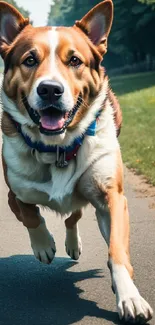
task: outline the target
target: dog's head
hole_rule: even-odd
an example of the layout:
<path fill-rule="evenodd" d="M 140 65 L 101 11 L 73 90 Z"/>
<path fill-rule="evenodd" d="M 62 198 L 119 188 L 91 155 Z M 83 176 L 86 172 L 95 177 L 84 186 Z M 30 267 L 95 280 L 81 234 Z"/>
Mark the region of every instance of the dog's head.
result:
<path fill-rule="evenodd" d="M 24 18 L 15 8 L 4 2 L 0 2 L 0 53 L 4 61 L 5 66 L 3 88 L 7 103 L 4 103 L 5 108 L 9 114 L 20 122 L 29 125 L 37 127 L 44 140 L 50 139 L 52 143 L 54 138 L 62 141 L 68 131 L 72 132 L 88 112 L 90 105 L 96 97 L 103 83 L 103 71 L 101 67 L 101 63 L 103 56 L 107 50 L 107 38 L 111 28 L 113 16 L 113 7 L 112 0 L 106 0 L 95 7 L 72 27 L 47 27 L 35 28 L 29 24 L 29 20 Z"/>

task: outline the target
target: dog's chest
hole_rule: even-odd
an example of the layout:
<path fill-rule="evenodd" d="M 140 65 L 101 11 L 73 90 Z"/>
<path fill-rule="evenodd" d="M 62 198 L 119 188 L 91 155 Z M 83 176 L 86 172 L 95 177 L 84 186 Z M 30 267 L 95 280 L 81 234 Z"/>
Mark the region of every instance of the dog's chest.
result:
<path fill-rule="evenodd" d="M 50 208 L 62 214 L 68 213 L 79 208 L 87 203 L 79 197 L 76 188 L 77 181 L 85 169 L 84 163 L 80 163 L 80 165 L 76 159 L 70 161 L 67 167 L 63 168 L 59 168 L 55 166 L 56 154 L 43 154 L 39 156 L 32 155 L 31 150 L 25 150 L 26 148 L 24 144 L 21 145 L 21 139 L 19 144 L 17 139 L 10 139 L 4 136 L 4 147 L 3 152 L 5 160 L 7 164 L 7 175 L 10 186 L 13 192 L 16 194 L 17 198 L 23 202 L 31 204 L 39 204 Z"/>
<path fill-rule="evenodd" d="M 86 136 L 82 145 L 78 152 L 76 159 L 71 160 L 66 168 L 58 168 L 55 166 L 56 154 L 38 154 L 32 155 L 31 151 L 20 137 L 10 138 L 4 135 L 3 140 L 4 140 L 3 153 L 7 166 L 7 175 L 10 186 L 13 192 L 16 194 L 17 198 L 26 203 L 43 205 L 63 214 L 79 209 L 87 202 L 79 196 L 76 190 L 78 182 L 88 168 L 102 157 L 108 157 L 108 164 L 105 164 L 105 169 L 101 168 L 99 172 L 94 169 L 94 173 L 101 173 L 103 181 L 114 176 L 116 168 L 115 154 L 118 147 L 113 120 L 111 117 L 109 124 L 104 128 L 104 132 L 101 131 L 93 137 Z"/>

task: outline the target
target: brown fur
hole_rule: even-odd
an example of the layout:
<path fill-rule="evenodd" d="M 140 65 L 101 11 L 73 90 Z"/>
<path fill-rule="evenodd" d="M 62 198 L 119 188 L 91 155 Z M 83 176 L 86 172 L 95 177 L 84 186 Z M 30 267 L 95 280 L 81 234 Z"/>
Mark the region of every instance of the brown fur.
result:
<path fill-rule="evenodd" d="M 17 130 L 13 122 L 10 118 L 8 114 L 7 113 L 3 111 L 2 116 L 1 128 L 3 133 L 8 136 L 11 137 L 17 136 L 18 134 Z"/>
<path fill-rule="evenodd" d="M 123 193 L 119 193 L 114 189 L 107 191 L 107 200 L 110 213 L 110 220 L 111 224 L 110 229 L 110 235 L 109 252 L 109 256 L 113 261 L 116 265 L 120 264 L 125 265 L 131 277 L 133 277 L 133 269 L 130 263 L 129 244 L 129 216 L 128 212 L 127 201 Z"/>
<path fill-rule="evenodd" d="M 15 195 L 12 191 L 8 182 L 7 173 L 7 166 L 5 162 L 3 155 L 2 157 L 2 163 L 5 181 L 9 189 L 8 196 L 8 203 L 11 210 L 15 215 L 18 220 L 23 223 L 24 226 L 28 228 L 36 228 L 40 225 L 41 221 L 41 217 L 39 212 L 39 208 L 35 205 L 29 204 L 24 203 L 19 200 L 17 200 Z"/>
<path fill-rule="evenodd" d="M 78 211 L 77 211 L 71 214 L 71 216 L 65 220 L 65 224 L 67 229 L 71 229 L 75 226 L 82 216 L 82 211 L 80 210 Z"/>

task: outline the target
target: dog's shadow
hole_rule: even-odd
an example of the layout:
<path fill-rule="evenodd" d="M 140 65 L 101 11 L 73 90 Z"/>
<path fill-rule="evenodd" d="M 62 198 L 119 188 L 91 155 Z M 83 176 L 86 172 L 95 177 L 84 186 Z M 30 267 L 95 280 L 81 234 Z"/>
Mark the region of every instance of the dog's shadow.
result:
<path fill-rule="evenodd" d="M 7 325 L 67 325 L 75 323 L 81 320 L 86 316 L 95 317 L 107 320 L 114 324 L 120 324 L 116 313 L 106 310 L 100 309 L 95 302 L 86 300 L 80 297 L 80 295 L 83 291 L 76 287 L 76 283 L 80 281 L 97 277 L 101 277 L 100 270 L 93 270 L 82 272 L 72 272 L 70 268 L 77 263 L 67 258 L 56 258 L 51 266 L 45 266 L 35 261 L 34 256 L 12 256 L 12 257 L 0 259 L 0 325 Z"/>

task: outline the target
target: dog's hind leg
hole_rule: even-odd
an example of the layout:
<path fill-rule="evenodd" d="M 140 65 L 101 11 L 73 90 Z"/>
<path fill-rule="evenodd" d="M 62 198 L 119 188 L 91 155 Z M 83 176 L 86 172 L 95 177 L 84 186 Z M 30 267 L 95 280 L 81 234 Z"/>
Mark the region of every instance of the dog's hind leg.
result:
<path fill-rule="evenodd" d="M 79 211 L 73 212 L 69 218 L 65 220 L 66 230 L 66 239 L 65 243 L 66 249 L 67 254 L 73 259 L 76 260 L 78 260 L 80 255 L 82 251 L 82 244 L 80 236 L 79 237 L 78 221 L 82 216 L 82 212 L 80 209 Z"/>

